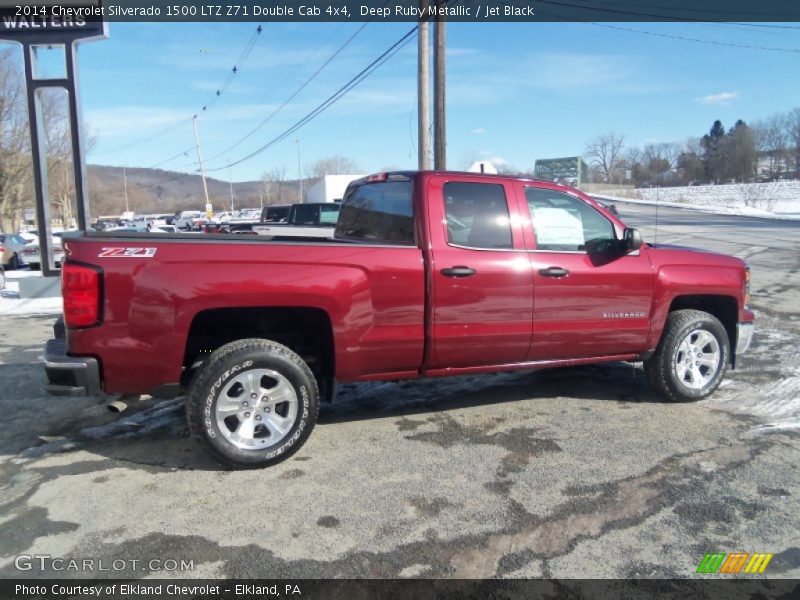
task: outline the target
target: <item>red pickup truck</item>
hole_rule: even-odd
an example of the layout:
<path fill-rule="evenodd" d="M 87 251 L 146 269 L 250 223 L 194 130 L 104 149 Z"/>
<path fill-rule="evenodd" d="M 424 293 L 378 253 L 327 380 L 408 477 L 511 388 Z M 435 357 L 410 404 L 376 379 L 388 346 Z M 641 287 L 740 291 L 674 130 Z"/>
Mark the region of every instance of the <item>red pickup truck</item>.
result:
<path fill-rule="evenodd" d="M 64 317 L 46 348 L 47 389 L 53 394 L 150 394 L 161 398 L 186 394 L 189 429 L 219 461 L 238 467 L 261 467 L 286 459 L 304 443 L 314 426 L 320 401 L 332 400 L 335 382 L 361 382 L 555 367 L 615 361 L 642 361 L 653 387 L 670 402 L 700 399 L 714 392 L 736 355 L 746 351 L 752 338 L 754 314 L 748 310 L 749 270 L 743 260 L 708 252 L 648 245 L 606 208 L 576 189 L 542 181 L 456 172 L 400 172 L 375 175 L 351 183 L 346 193 L 333 240 L 300 243 L 264 241 L 257 236 L 216 236 L 86 233 L 65 240 L 67 255 L 62 274 Z"/>

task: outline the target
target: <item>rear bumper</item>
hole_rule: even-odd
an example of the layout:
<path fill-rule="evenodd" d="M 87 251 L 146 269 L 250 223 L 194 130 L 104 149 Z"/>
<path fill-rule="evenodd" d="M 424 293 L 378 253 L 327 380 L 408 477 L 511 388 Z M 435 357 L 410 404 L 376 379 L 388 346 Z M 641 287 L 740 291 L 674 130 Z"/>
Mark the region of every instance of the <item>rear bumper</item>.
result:
<path fill-rule="evenodd" d="M 46 343 L 44 356 L 45 370 L 48 382 L 44 389 L 50 394 L 56 396 L 91 396 L 100 395 L 102 391 L 97 359 L 90 357 L 71 357 L 67 355 L 66 339 L 63 335 L 63 322 L 60 318 L 54 326 L 55 339 L 51 339 Z"/>
<path fill-rule="evenodd" d="M 746 353 L 750 347 L 754 331 L 754 322 L 745 322 L 737 323 L 737 334 L 735 354 L 740 355 Z"/>

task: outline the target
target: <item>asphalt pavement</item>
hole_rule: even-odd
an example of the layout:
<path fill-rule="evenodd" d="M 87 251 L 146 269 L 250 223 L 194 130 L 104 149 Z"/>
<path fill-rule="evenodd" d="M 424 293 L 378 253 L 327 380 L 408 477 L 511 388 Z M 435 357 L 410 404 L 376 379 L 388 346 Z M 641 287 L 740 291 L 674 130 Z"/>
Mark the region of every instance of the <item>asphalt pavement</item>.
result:
<path fill-rule="evenodd" d="M 5 424 L 0 433 L 0 577 L 84 576 L 279 577 L 692 577 L 706 552 L 766 552 L 775 554 L 763 577 L 800 577 L 800 477 L 798 473 L 800 429 L 800 224 L 659 208 L 657 242 L 701 247 L 741 256 L 751 264 L 757 331 L 751 351 L 711 399 L 691 404 L 666 404 L 650 390 L 639 366 L 624 364 L 410 382 L 368 384 L 343 388 L 335 404 L 325 407 L 310 441 L 290 460 L 263 471 L 228 471 L 216 465 L 186 434 L 181 401 L 141 400 L 120 416 L 111 414 L 96 399 L 52 399 L 43 394 L 42 343 L 49 337 L 52 317 L 0 317 L 0 396 Z M 16 568 L 16 556 L 39 555 L 126 561 L 122 570 L 95 573 Z M 656 238 L 653 207 L 619 203 L 621 217 L 652 241 Z M 157 565 L 167 560 L 191 561 L 191 570 L 163 573 Z"/>

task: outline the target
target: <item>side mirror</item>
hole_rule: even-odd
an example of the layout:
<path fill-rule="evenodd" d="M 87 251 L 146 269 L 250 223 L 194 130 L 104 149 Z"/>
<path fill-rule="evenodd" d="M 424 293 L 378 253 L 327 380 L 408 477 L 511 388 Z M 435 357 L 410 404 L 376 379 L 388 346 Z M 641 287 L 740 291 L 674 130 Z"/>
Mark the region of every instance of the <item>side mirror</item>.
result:
<path fill-rule="evenodd" d="M 640 249 L 643 244 L 641 234 L 637 229 L 631 228 L 625 228 L 623 234 L 623 247 L 626 252 L 632 252 Z"/>

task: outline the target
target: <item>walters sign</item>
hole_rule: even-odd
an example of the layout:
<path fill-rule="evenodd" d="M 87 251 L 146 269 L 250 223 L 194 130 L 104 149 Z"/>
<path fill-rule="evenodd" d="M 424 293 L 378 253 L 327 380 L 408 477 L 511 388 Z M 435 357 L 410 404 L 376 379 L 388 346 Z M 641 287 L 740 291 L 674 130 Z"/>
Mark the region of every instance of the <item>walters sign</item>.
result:
<path fill-rule="evenodd" d="M 103 20 L 103 10 L 100 0 L 63 0 L 56 2 L 42 1 L 23 3 L 18 0 L 0 0 L 0 39 L 19 42 L 52 40 L 54 36 L 72 40 L 105 37 L 105 28 Z"/>

